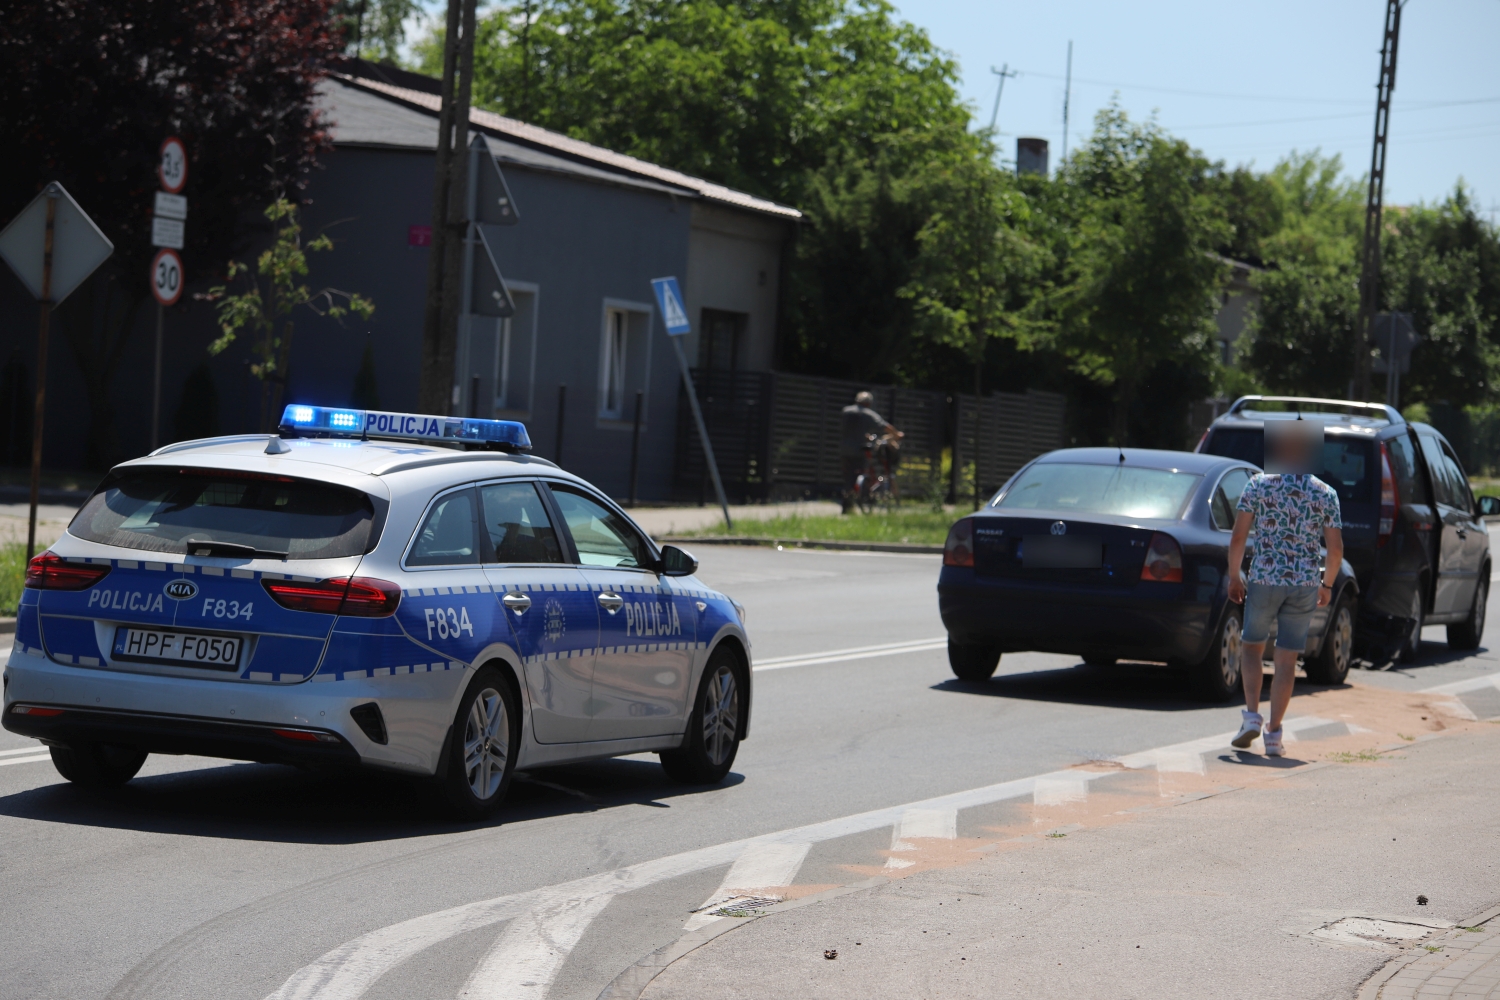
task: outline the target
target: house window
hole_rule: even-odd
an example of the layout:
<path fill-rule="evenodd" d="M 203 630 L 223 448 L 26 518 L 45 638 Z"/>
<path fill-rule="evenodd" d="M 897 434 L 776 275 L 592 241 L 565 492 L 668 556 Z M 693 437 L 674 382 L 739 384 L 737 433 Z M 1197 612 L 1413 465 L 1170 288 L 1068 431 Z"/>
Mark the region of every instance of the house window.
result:
<path fill-rule="evenodd" d="M 616 420 L 623 419 L 627 381 L 627 366 L 629 354 L 629 315 L 624 309 L 606 309 L 602 349 L 599 417 Z"/>

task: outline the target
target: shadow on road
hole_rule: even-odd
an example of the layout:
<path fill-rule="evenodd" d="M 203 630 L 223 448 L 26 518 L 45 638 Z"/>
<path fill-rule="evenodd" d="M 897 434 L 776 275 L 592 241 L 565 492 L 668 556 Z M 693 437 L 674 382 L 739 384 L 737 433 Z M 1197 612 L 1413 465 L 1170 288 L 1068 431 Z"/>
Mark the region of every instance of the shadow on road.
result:
<path fill-rule="evenodd" d="M 84 790 L 58 778 L 57 783 L 0 797 L 0 815 L 50 822 L 202 837 L 314 844 L 349 844 L 420 837 L 630 804 L 669 808 L 672 799 L 738 784 L 744 777 L 733 772 L 719 786 L 684 786 L 672 783 L 655 761 L 611 759 L 517 773 L 504 805 L 493 819 L 479 824 L 460 824 L 445 818 L 438 795 L 424 781 L 357 771 L 306 771 L 279 765 L 228 762 L 220 766 L 138 777 L 120 789 Z"/>
<path fill-rule="evenodd" d="M 975 683 L 951 679 L 932 685 L 931 690 L 961 694 L 1164 712 L 1192 711 L 1219 706 L 1195 697 L 1187 671 L 1159 664 L 1124 662 L 1107 668 L 1079 663 L 1069 667 L 1000 674 L 987 681 Z M 1294 697 L 1328 689 L 1299 678 L 1294 691 Z M 1263 698 L 1269 696 L 1269 676 L 1263 691 Z M 1224 701 L 1224 706 L 1237 702 L 1236 698 Z"/>

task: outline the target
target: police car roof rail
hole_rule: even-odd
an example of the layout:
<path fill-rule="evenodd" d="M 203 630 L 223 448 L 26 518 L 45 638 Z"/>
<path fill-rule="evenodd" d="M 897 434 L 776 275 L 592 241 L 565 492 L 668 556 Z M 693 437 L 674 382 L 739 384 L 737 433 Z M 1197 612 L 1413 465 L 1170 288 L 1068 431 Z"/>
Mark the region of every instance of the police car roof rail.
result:
<path fill-rule="evenodd" d="M 1382 418 L 1389 424 L 1404 424 L 1405 420 L 1397 409 L 1385 404 L 1370 403 L 1309 397 L 1261 395 L 1248 395 L 1238 398 L 1231 406 L 1224 416 L 1234 415 L 1258 402 L 1292 404 L 1285 412 L 1301 414 L 1305 405 L 1307 412 L 1317 414 L 1326 409 L 1353 411 L 1348 416 Z"/>

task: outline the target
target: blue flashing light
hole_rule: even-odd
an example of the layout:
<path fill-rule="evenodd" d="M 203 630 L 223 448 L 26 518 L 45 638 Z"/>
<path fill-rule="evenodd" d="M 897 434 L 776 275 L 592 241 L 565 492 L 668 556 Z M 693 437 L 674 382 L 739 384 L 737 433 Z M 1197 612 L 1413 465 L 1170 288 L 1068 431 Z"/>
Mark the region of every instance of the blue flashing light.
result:
<path fill-rule="evenodd" d="M 532 446 L 525 425 L 516 421 L 453 417 L 322 407 L 291 403 L 285 408 L 279 428 L 284 436 L 337 437 L 371 437 L 422 440 L 491 446 L 503 451 L 528 452 Z"/>

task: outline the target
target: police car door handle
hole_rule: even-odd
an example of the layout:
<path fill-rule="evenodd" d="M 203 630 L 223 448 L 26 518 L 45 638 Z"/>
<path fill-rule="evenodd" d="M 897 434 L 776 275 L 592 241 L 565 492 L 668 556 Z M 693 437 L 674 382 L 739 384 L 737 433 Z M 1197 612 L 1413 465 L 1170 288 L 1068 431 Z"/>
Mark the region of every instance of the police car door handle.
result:
<path fill-rule="evenodd" d="M 506 608 L 514 612 L 519 616 L 529 609 L 532 603 L 531 599 L 524 594 L 518 593 L 507 593 L 502 598 L 502 602 Z"/>
<path fill-rule="evenodd" d="M 602 592 L 598 595 L 598 602 L 606 611 L 612 615 L 616 613 L 623 605 L 624 601 L 622 597 L 617 594 L 608 591 Z"/>

